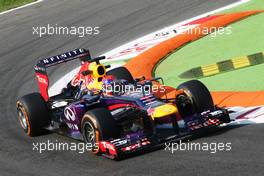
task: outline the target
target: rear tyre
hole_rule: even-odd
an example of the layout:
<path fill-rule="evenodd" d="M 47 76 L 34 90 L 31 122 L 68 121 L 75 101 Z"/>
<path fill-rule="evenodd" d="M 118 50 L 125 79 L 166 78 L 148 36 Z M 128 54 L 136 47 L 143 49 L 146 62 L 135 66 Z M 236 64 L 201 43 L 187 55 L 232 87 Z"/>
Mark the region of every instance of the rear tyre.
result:
<path fill-rule="evenodd" d="M 214 105 L 212 97 L 209 91 L 205 85 L 201 82 L 197 80 L 192 80 L 181 84 L 182 85 L 179 85 L 177 89 L 183 89 L 185 93 L 190 99 L 192 103 L 194 112 L 200 113 L 210 109 L 214 109 Z"/>
<path fill-rule="evenodd" d="M 120 137 L 120 132 L 119 128 L 116 123 L 111 114 L 107 109 L 103 108 L 97 108 L 86 112 L 82 119 L 81 126 L 82 134 L 86 143 L 88 143 L 92 145 L 92 153 L 95 154 L 99 155 L 100 153 L 100 149 L 98 145 L 99 141 L 106 140 L 118 138 Z"/>
<path fill-rule="evenodd" d="M 17 105 L 17 110 L 19 121 L 23 129 L 28 136 L 37 136 L 42 134 L 46 130 L 42 129 L 47 126 L 51 123 L 51 116 L 46 105 L 46 103 L 42 97 L 39 93 L 33 93 L 24 96 L 17 100 L 16 107 Z"/>
<path fill-rule="evenodd" d="M 116 68 L 115 68 L 107 72 L 107 75 L 111 75 L 115 77 L 117 79 L 124 79 L 128 81 L 130 83 L 134 83 L 134 81 L 133 77 L 127 68 L 123 67 L 118 67 Z"/>

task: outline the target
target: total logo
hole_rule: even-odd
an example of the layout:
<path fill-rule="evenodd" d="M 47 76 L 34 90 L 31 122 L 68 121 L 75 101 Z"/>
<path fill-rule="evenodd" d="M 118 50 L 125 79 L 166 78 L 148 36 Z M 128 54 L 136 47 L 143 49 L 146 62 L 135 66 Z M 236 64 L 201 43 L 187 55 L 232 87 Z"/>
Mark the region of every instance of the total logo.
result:
<path fill-rule="evenodd" d="M 38 82 L 44 84 L 48 85 L 47 79 L 44 79 L 46 78 L 39 76 L 41 75 L 37 75 Z"/>

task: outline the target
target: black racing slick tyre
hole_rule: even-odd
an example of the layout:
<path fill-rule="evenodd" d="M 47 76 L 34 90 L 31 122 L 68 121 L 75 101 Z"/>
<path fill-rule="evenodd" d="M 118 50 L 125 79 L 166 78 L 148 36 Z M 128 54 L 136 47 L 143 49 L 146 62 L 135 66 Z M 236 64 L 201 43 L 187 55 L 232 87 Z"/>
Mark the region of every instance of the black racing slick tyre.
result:
<path fill-rule="evenodd" d="M 118 138 L 120 137 L 120 132 L 119 128 L 116 123 L 116 122 L 111 114 L 107 109 L 103 108 L 98 108 L 87 111 L 83 117 L 81 124 L 81 128 L 83 137 L 85 142 L 90 144 L 92 147 L 92 153 L 98 155 L 101 153 L 98 145 L 99 141 Z"/>
<path fill-rule="evenodd" d="M 37 136 L 43 134 L 44 130 L 43 128 L 51 124 L 51 116 L 48 110 L 46 103 L 42 97 L 39 93 L 32 93 L 27 95 L 26 95 L 17 100 L 16 104 L 19 121 L 23 129 L 28 136 Z"/>
<path fill-rule="evenodd" d="M 111 75 L 115 77 L 117 79 L 124 79 L 128 81 L 130 83 L 134 83 L 134 81 L 133 77 L 127 68 L 123 67 L 118 67 L 116 68 L 115 68 L 111 70 L 110 69 L 107 73 L 107 75 Z"/>
<path fill-rule="evenodd" d="M 185 82 L 178 86 L 177 89 L 183 89 L 185 93 L 191 100 L 194 107 L 194 111 L 199 113 L 203 112 L 207 110 L 210 110 L 214 108 L 214 105 L 212 97 L 209 91 L 205 85 L 201 82 L 197 80 L 192 80 Z"/>

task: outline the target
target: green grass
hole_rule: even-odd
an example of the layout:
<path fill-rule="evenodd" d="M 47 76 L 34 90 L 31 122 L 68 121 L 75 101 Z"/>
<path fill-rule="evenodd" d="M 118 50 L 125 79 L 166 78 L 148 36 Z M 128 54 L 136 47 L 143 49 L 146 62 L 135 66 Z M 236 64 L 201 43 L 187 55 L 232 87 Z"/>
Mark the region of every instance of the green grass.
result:
<path fill-rule="evenodd" d="M 0 0 L 0 12 L 4 11 L 17 7 L 24 5 L 28 3 L 36 1 L 37 0 Z"/>
<path fill-rule="evenodd" d="M 211 34 L 184 47 L 171 55 L 158 65 L 157 69 L 155 71 L 155 77 L 159 76 L 163 77 L 166 84 L 174 87 L 187 80 L 181 79 L 177 76 L 183 72 L 194 67 L 210 64 L 240 56 L 244 56 L 264 51 L 264 14 L 258 14 L 260 15 L 253 16 L 231 25 L 232 33 L 231 35 L 218 35 L 213 38 Z M 227 90 L 228 91 L 251 91 L 264 90 L 264 64 L 260 65 L 254 66 L 213 76 L 199 79 L 203 82 L 212 90 L 219 91 Z M 260 9 L 264 9 L 264 0 L 252 0 L 251 2 L 227 11 L 229 12 L 236 11 L 234 12 L 249 10 Z"/>

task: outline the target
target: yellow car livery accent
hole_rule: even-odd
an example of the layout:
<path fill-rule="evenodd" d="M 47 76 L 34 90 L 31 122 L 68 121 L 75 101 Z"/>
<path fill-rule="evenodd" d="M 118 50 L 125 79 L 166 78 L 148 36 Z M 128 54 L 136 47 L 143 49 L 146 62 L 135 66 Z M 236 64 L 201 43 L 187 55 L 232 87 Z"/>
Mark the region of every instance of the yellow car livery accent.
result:
<path fill-rule="evenodd" d="M 154 112 L 151 115 L 152 119 L 154 120 L 156 118 L 161 118 L 169 115 L 174 114 L 179 111 L 177 109 L 176 107 L 177 106 L 175 106 L 171 104 L 167 104 L 154 108 Z"/>

